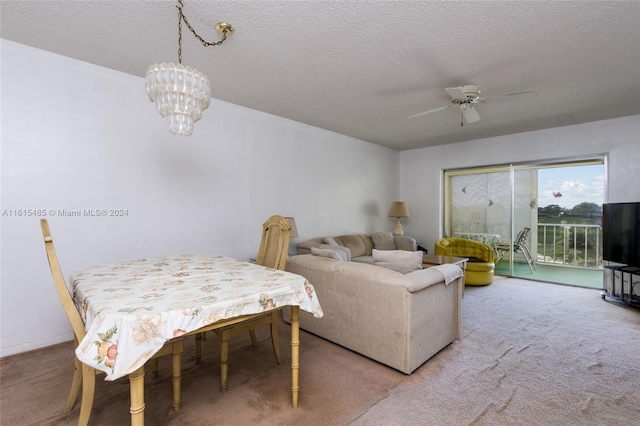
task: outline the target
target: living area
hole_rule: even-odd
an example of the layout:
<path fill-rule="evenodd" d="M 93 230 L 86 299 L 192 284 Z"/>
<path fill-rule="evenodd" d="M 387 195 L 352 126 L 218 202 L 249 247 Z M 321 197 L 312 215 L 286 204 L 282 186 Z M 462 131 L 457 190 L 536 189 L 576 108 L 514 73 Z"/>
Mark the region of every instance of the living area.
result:
<path fill-rule="evenodd" d="M 392 232 L 396 219 L 387 216 L 390 204 L 404 199 L 411 208 L 411 218 L 402 219 L 405 235 L 415 238 L 431 252 L 442 235 L 443 170 L 527 161 L 605 155 L 607 160 L 607 196 L 609 201 L 639 200 L 640 120 L 639 112 L 491 136 L 461 123 L 452 109 L 449 123 L 465 138 L 451 143 L 396 149 L 278 115 L 214 98 L 188 140 L 169 135 L 166 125 L 144 93 L 144 77 L 66 55 L 6 39 L 2 32 L 2 210 L 43 209 L 57 236 L 57 247 L 65 275 L 97 263 L 184 253 L 214 253 L 245 260 L 256 258 L 261 224 L 274 213 L 295 217 L 299 236 L 291 240 L 290 254 L 300 243 L 317 237 Z M 263 329 L 257 349 L 241 337 L 232 342 L 234 384 L 225 395 L 217 391 L 219 359 L 214 344 L 207 347 L 200 367 L 192 363 L 193 346 L 185 348 L 183 410 L 171 413 L 170 366 L 161 362 L 160 376 L 148 384 L 148 424 L 206 424 L 214 419 L 222 424 L 551 424 L 630 424 L 638 418 L 638 353 L 638 312 L 600 300 L 597 291 L 498 278 L 488 287 L 467 287 L 461 303 L 461 336 L 408 375 L 307 332 L 301 334 L 300 406 L 293 410 L 288 397 L 290 358 L 286 344 L 287 323 L 280 324 L 284 364 L 276 365 Z M 75 424 L 78 406 L 68 418 L 61 415 L 73 370 L 73 335 L 55 293 L 42 245 L 38 217 L 2 215 L 2 299 L 1 304 L 2 424 Z M 124 380 L 111 383 L 97 380 L 94 424 L 128 424 L 128 384 Z M 86 209 L 118 209 L 123 215 L 94 217 L 65 214 Z M 162 26 L 175 56 L 173 3 Z M 229 54 L 239 30 L 212 56 Z M 83 33 L 70 33 L 68 43 L 79 51 Z M 402 114 L 402 125 L 429 135 L 430 127 L 407 123 Z M 297 96 L 310 102 L 297 109 L 317 111 L 312 97 Z M 528 43 L 498 50 L 531 52 Z M 555 110 L 548 121 L 570 116 L 572 112 Z M 449 79 L 451 85 L 464 84 L 461 70 Z M 428 109 L 421 91 L 412 107 Z M 467 68 L 469 56 L 464 56 L 455 69 Z M 637 47 L 638 31 L 625 35 Z M 10 17 L 3 1 L 2 26 Z M 275 56 L 279 71 L 288 60 Z M 386 99 L 376 101 L 389 116 Z M 638 100 L 637 85 L 627 88 Z M 190 46 L 192 58 L 203 48 Z M 494 72 L 475 72 L 479 80 Z M 342 78 L 329 81 L 343 88 Z M 255 97 L 267 103 L 277 97 Z M 542 69 L 531 80 L 543 79 Z M 617 30 L 636 28 L 615 24 Z M 287 88 L 276 84 L 275 94 Z M 359 115 L 355 107 L 347 117 Z M 384 302 L 372 310 L 386 309 Z M 332 102 L 346 105 L 341 97 Z"/>
<path fill-rule="evenodd" d="M 637 381 L 640 376 L 637 366 L 637 348 L 640 344 L 637 311 L 604 302 L 591 290 L 498 277 L 491 286 L 467 288 L 462 303 L 463 335 L 410 375 L 405 374 L 309 333 L 301 333 L 301 399 L 298 409 L 292 409 L 288 398 L 290 353 L 283 343 L 283 362 L 279 366 L 274 360 L 267 329 L 258 329 L 259 346 L 253 347 L 246 335 L 232 339 L 229 349 L 233 356 L 230 387 L 226 393 L 219 392 L 217 385 L 219 356 L 210 346 L 204 351 L 201 365 L 195 365 L 193 339 L 186 343 L 183 364 L 183 408 L 177 412 L 171 411 L 170 363 L 161 361 L 159 376 L 146 382 L 146 419 L 148 424 L 161 425 L 209 424 L 238 425 L 252 424 L 367 425 L 450 425 L 454 424 L 505 425 L 611 425 L 634 424 L 639 414 Z M 2 359 L 2 424 L 77 424 L 77 408 L 66 418 L 61 412 L 71 381 L 72 341 L 21 355 Z M 129 425 L 129 387 L 126 381 L 107 382 L 98 379 L 91 425 Z M 287 323 L 279 324 L 281 343 L 288 340 Z"/>

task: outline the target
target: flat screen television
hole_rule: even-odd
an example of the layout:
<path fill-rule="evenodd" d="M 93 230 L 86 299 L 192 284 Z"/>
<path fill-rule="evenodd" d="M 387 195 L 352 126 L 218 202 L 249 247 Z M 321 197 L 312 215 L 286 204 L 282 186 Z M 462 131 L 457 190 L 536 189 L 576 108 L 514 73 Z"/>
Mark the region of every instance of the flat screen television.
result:
<path fill-rule="evenodd" d="M 634 267 L 640 267 L 640 202 L 632 202 L 628 203 L 607 203 L 603 205 L 603 219 L 602 223 L 603 237 L 603 259 L 607 261 L 618 263 Z"/>

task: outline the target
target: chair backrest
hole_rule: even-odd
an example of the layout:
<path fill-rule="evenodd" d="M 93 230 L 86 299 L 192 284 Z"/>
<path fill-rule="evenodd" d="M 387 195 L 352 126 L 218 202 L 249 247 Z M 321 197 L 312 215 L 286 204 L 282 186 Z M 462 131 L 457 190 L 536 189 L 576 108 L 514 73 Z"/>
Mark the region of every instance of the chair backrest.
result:
<path fill-rule="evenodd" d="M 524 227 L 518 234 L 514 243 L 514 246 L 518 246 L 518 247 L 523 244 L 526 244 L 526 239 L 527 239 L 530 232 L 530 228 L 528 227 Z"/>
<path fill-rule="evenodd" d="M 75 337 L 78 342 L 81 341 L 85 334 L 85 330 L 84 323 L 75 305 L 66 285 L 56 254 L 47 219 L 41 219 L 40 222 L 47 256 L 54 283 L 61 303 L 66 314 L 72 326 Z"/>
<path fill-rule="evenodd" d="M 473 240 L 458 238 L 443 238 L 435 242 L 435 254 L 439 255 L 459 257 L 467 257 L 480 259 L 486 262 L 494 262 L 494 251 L 491 246 L 482 242 Z"/>
<path fill-rule="evenodd" d="M 522 251 L 522 247 L 525 246 L 526 248 L 526 239 L 527 239 L 530 232 L 530 228 L 528 227 L 524 227 L 518 234 L 513 244 L 513 249 L 514 253 L 518 253 Z"/>
<path fill-rule="evenodd" d="M 262 237 L 256 263 L 260 265 L 275 269 L 284 270 L 288 254 L 288 250 L 291 227 L 284 217 L 278 215 L 274 215 L 267 220 L 263 225 Z"/>

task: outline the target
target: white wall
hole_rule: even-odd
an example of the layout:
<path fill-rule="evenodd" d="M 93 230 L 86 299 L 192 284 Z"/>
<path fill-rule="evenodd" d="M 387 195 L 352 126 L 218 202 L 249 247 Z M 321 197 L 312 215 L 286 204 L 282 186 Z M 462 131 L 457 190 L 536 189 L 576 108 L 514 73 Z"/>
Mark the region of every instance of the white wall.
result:
<path fill-rule="evenodd" d="M 213 253 L 248 259 L 257 251 L 262 222 L 273 213 L 296 217 L 301 240 L 318 236 L 392 229 L 395 221 L 385 216 L 392 200 L 405 199 L 413 217 L 403 220 L 406 235 L 414 236 L 431 250 L 440 233 L 442 169 L 609 153 L 609 201 L 640 201 L 640 116 L 630 117 L 402 152 L 398 152 L 344 136 L 213 99 L 190 138 L 170 136 L 165 123 L 145 95 L 143 79 L 0 39 L 1 151 L 1 187 L 0 210 L 128 208 L 127 217 L 61 217 L 48 215 L 64 274 L 95 263 L 175 253 Z M 52 285 L 37 217 L 2 216 L 0 222 L 0 357 L 72 339 L 72 335 Z"/>
<path fill-rule="evenodd" d="M 10 216 L 9 209 L 128 209 L 126 217 L 62 217 L 47 214 L 63 271 L 67 277 L 73 270 L 98 263 L 157 255 L 185 253 L 214 253 L 245 259 L 256 256 L 263 222 L 274 213 L 295 217 L 300 237 L 291 243 L 318 236 L 393 229 L 394 220 L 386 217 L 388 207 L 399 195 L 399 152 L 355 139 L 224 102 L 214 100 L 189 139 L 170 135 L 166 124 L 146 97 L 143 78 L 132 76 L 1 39 L 1 209 L 5 214 L 1 218 L 0 357 L 72 339 L 71 331 L 55 293 L 44 250 L 38 216 Z"/>
<path fill-rule="evenodd" d="M 608 202 L 640 201 L 640 115 L 544 130 L 406 151 L 400 153 L 401 175 L 401 198 L 408 202 L 412 216 L 404 226 L 405 233 L 414 237 L 432 252 L 436 240 L 442 236 L 441 216 L 443 170 L 457 168 L 515 163 L 528 161 L 602 154 L 608 154 Z"/>

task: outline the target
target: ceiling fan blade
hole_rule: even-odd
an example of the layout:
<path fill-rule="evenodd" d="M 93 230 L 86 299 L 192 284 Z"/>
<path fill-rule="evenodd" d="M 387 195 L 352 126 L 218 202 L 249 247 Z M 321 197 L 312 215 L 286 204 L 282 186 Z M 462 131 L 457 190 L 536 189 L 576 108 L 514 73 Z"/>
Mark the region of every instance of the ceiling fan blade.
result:
<path fill-rule="evenodd" d="M 462 89 L 462 87 L 455 87 L 453 88 L 446 88 L 444 89 L 449 96 L 454 99 L 461 100 L 467 100 L 467 96 L 465 92 Z"/>
<path fill-rule="evenodd" d="M 517 92 L 500 95 L 490 96 L 489 97 L 480 99 L 480 102 L 483 103 L 498 101 L 514 99 L 525 99 L 537 97 L 537 93 L 533 91 L 525 91 L 523 92 Z"/>
<path fill-rule="evenodd" d="M 462 110 L 462 113 L 467 123 L 472 123 L 476 122 L 480 120 L 480 117 L 478 113 L 475 108 L 471 107 Z"/>
<path fill-rule="evenodd" d="M 450 108 L 450 107 L 454 104 L 450 105 L 434 109 L 426 111 L 416 114 L 406 117 L 408 118 L 414 118 L 420 116 L 425 115 L 436 112 L 445 110 Z"/>

